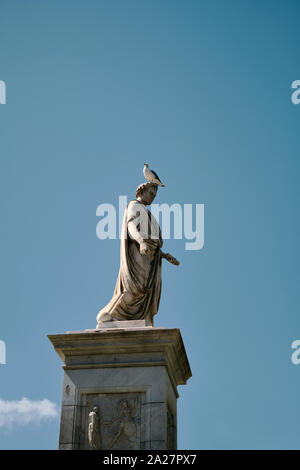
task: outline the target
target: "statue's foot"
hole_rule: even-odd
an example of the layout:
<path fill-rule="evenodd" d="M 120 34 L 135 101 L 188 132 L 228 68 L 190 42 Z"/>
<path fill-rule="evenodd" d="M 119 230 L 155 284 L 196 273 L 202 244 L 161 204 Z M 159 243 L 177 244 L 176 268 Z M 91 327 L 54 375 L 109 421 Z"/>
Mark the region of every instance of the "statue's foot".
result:
<path fill-rule="evenodd" d="M 98 323 L 106 322 L 110 321 L 114 321 L 113 320 L 110 314 L 106 312 L 103 312 L 97 319 Z"/>

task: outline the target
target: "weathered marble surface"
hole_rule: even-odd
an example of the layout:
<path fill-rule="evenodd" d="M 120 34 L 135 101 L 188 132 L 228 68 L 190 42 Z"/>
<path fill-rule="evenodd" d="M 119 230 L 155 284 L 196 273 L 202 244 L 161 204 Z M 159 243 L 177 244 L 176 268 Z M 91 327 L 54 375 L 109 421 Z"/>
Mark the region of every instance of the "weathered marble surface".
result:
<path fill-rule="evenodd" d="M 145 327 L 133 329 L 110 328 L 96 331 L 53 335 L 48 336 L 63 363 L 64 374 L 59 449 L 89 449 L 94 448 L 89 441 L 89 424 L 92 419 L 90 414 L 94 408 L 98 406 L 99 416 L 94 421 L 98 427 L 94 434 L 97 447 L 104 449 L 175 449 L 177 440 L 177 386 L 186 383 L 191 373 L 180 331 L 176 329 L 169 329 Z"/>
<path fill-rule="evenodd" d="M 127 321 L 123 320 L 124 321 L 116 321 L 100 322 L 97 327 L 96 331 L 99 329 L 108 329 L 113 328 L 122 329 L 127 328 L 125 329 L 140 328 L 153 328 L 147 324 L 146 320 L 131 320 Z M 93 331 L 91 330 L 85 330 L 88 331 Z"/>

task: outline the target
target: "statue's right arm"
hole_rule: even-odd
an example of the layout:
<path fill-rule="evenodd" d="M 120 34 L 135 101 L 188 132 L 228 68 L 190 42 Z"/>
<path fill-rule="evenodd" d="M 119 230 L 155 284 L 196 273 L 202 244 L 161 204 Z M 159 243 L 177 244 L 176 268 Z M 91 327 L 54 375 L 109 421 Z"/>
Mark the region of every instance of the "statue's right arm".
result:
<path fill-rule="evenodd" d="M 142 237 L 139 232 L 134 220 L 130 220 L 128 223 L 128 230 L 130 237 L 130 238 L 134 240 L 140 244 L 144 241 Z"/>
<path fill-rule="evenodd" d="M 128 223 L 128 230 L 130 237 L 138 243 L 140 247 L 140 252 L 143 256 L 144 255 L 148 254 L 149 250 L 147 243 L 145 242 L 143 238 L 140 234 L 138 229 L 137 228 L 135 222 L 134 224 L 134 220 L 133 220 Z"/>
<path fill-rule="evenodd" d="M 149 248 L 147 244 L 141 235 L 139 230 L 138 230 L 137 226 L 140 222 L 140 220 L 138 216 L 139 214 L 139 209 L 140 211 L 139 204 L 135 202 L 137 201 L 133 201 L 129 204 L 128 208 L 127 217 L 127 224 L 128 230 L 130 237 L 138 243 L 140 247 L 140 252 L 143 256 L 149 253 Z"/>

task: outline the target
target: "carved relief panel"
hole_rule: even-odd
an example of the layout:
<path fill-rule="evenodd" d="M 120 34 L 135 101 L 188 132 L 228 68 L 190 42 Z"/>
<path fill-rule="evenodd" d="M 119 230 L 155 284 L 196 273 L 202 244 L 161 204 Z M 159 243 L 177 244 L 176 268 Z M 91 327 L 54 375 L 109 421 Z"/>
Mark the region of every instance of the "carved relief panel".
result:
<path fill-rule="evenodd" d="M 87 394 L 83 396 L 81 423 L 80 444 L 80 448 L 110 450 L 127 449 L 140 450 L 141 434 L 141 393 L 101 393 L 99 394 Z"/>

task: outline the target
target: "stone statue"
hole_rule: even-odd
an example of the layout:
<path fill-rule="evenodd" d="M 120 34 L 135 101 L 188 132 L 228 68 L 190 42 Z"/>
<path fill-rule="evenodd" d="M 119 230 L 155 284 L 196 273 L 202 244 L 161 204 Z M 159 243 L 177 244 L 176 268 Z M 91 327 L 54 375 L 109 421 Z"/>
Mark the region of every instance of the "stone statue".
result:
<path fill-rule="evenodd" d="M 95 405 L 89 414 L 88 433 L 88 440 L 90 448 L 94 450 L 99 450 L 101 447 L 101 439 L 100 424 L 100 420 L 99 407 Z"/>
<path fill-rule="evenodd" d="M 178 261 L 168 253 L 163 253 L 161 249 L 163 244 L 160 227 L 156 220 L 146 206 L 151 205 L 157 193 L 157 184 L 148 182 L 140 185 L 136 191 L 136 200 L 130 201 L 125 211 L 123 220 L 121 242 L 121 257 L 119 274 L 112 299 L 98 314 L 97 318 L 98 324 L 103 322 L 117 320 L 145 320 L 147 326 L 153 326 L 153 317 L 158 312 L 161 292 L 161 263 L 162 257 L 174 265 L 179 265 Z"/>

